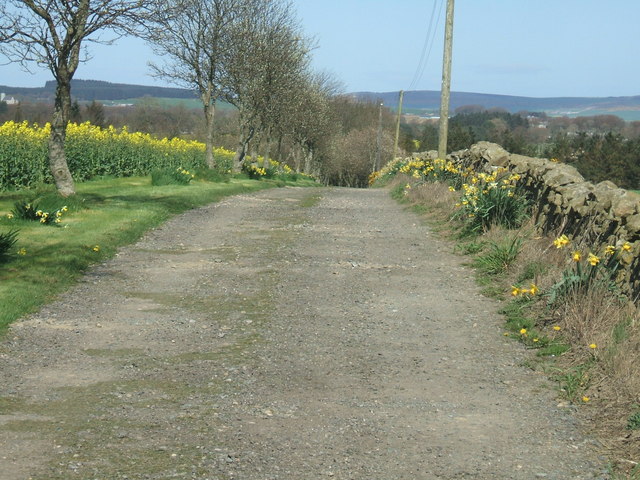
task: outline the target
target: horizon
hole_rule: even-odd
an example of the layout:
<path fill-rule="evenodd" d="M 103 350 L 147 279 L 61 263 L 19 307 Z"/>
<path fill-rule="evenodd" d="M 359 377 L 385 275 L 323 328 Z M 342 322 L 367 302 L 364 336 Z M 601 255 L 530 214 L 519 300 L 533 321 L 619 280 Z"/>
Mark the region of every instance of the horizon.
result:
<path fill-rule="evenodd" d="M 539 99 L 586 98 L 595 98 L 599 99 L 606 98 L 623 98 L 640 97 L 640 93 L 633 95 L 614 95 L 592 96 L 540 96 L 526 95 L 495 93 L 472 91 L 452 90 L 451 93 L 495 96 L 514 97 Z M 92 78 L 74 78 L 73 81 L 98 82 L 102 82 L 114 85 L 133 86 L 139 87 L 158 88 L 185 90 L 190 90 L 184 87 L 147 84 L 139 83 L 117 82 Z M 390 94 L 399 93 L 399 90 L 373 91 L 369 90 L 360 90 L 356 91 L 347 91 L 340 93 L 343 95 L 366 94 Z M 0 87 L 4 87 L 20 89 L 26 88 L 31 89 L 40 89 L 45 87 L 47 82 L 56 82 L 52 79 L 43 81 L 41 85 L 37 86 L 25 86 L 0 84 Z M 405 95 L 409 93 L 424 92 L 440 92 L 440 89 L 417 89 L 415 90 L 404 90 Z"/>

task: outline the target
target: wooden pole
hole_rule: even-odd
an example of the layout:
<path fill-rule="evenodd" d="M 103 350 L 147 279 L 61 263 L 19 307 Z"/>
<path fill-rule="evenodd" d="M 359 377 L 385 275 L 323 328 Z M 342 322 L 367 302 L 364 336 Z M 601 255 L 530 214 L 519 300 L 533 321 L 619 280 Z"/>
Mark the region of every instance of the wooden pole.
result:
<path fill-rule="evenodd" d="M 394 160 L 398 155 L 398 148 L 400 128 L 400 124 L 402 111 L 404 91 L 401 89 L 399 96 L 399 100 L 397 116 L 396 129 L 394 147 Z"/>
<path fill-rule="evenodd" d="M 453 33 L 454 5 L 454 0 L 447 0 L 447 7 L 445 33 L 445 40 L 443 60 L 442 86 L 441 91 L 441 103 L 439 125 L 439 140 L 438 157 L 442 159 L 446 158 L 447 150 L 448 122 L 450 97 L 452 55 Z"/>

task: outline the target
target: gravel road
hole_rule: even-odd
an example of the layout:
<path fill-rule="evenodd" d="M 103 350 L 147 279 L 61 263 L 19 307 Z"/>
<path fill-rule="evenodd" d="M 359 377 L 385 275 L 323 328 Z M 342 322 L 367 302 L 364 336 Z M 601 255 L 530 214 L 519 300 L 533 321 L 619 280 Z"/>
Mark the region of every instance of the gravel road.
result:
<path fill-rule="evenodd" d="M 79 285 L 35 315 L 14 324 L 0 344 L 0 479 L 107 479 L 367 479 L 607 479 L 598 446 L 557 399 L 555 389 L 541 375 L 523 366 L 532 353 L 503 336 L 497 303 L 480 295 L 471 271 L 417 217 L 394 202 L 384 190 L 282 188 L 238 196 L 177 217 L 121 252 L 115 258 L 90 270 Z"/>

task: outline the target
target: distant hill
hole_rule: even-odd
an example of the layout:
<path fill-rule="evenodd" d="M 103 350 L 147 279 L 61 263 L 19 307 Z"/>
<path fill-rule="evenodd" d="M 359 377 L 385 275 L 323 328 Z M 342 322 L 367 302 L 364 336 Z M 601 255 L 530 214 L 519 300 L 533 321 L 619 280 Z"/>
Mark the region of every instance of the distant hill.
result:
<path fill-rule="evenodd" d="M 524 111 L 539 112 L 543 111 L 553 115 L 567 115 L 572 116 L 583 115 L 614 114 L 626 119 L 633 117 L 640 120 L 640 96 L 620 97 L 559 97 L 543 98 L 488 94 L 461 92 L 451 92 L 450 108 L 452 112 L 458 107 L 470 105 L 478 105 L 488 109 L 493 108 L 501 108 L 513 113 Z M 404 93 L 403 111 L 415 113 L 423 113 L 438 112 L 440 103 L 440 91 L 410 91 Z M 372 101 L 383 101 L 387 107 L 396 109 L 398 101 L 398 92 L 357 92 L 352 94 L 355 98 Z"/>
<path fill-rule="evenodd" d="M 73 80 L 71 90 L 73 98 L 82 101 L 105 100 L 122 100 L 147 96 L 155 97 L 170 98 L 193 99 L 197 97 L 192 90 L 185 89 L 113 83 L 93 80 Z M 34 88 L 13 87 L 0 85 L 0 92 L 26 100 L 36 100 L 49 101 L 54 98 L 56 83 L 52 81 L 47 81 L 44 87 Z"/>
<path fill-rule="evenodd" d="M 486 108 L 501 108 L 513 113 L 521 111 L 546 112 L 551 115 L 581 116 L 586 115 L 615 114 L 626 120 L 640 120 L 640 96 L 616 97 L 558 97 L 542 98 L 462 92 L 451 92 L 451 112 L 460 106 L 477 105 Z M 151 97 L 193 100 L 197 98 L 193 91 L 186 89 L 124 84 L 93 80 L 72 80 L 72 97 L 80 101 L 116 101 L 136 99 L 147 96 Z M 405 91 L 403 111 L 421 115 L 437 115 L 439 111 L 440 91 Z M 49 80 L 44 87 L 34 88 L 13 87 L 0 85 L 0 92 L 22 100 L 41 101 L 53 101 L 55 90 L 55 82 Z M 398 92 L 356 92 L 349 95 L 362 100 L 375 101 L 383 101 L 386 107 L 395 109 L 398 101 Z"/>

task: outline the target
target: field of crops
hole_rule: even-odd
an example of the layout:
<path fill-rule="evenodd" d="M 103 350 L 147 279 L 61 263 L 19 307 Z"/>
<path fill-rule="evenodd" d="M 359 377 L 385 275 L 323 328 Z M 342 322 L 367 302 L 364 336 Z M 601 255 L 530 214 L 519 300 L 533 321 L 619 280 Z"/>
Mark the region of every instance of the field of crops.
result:
<path fill-rule="evenodd" d="M 156 139 L 150 135 L 138 132 L 129 132 L 126 128 L 118 129 L 111 127 L 103 129 L 87 123 L 69 124 L 65 146 L 69 167 L 76 181 L 81 181 L 104 176 L 123 177 L 147 175 L 155 169 L 177 168 L 196 169 L 205 166 L 205 147 L 203 143 L 176 138 L 170 139 Z M 18 189 L 51 182 L 47 157 L 47 143 L 50 131 L 50 125 L 40 126 L 36 124 L 31 125 L 26 122 L 18 123 L 11 121 L 0 126 L 0 191 Z M 231 168 L 234 153 L 218 147 L 214 152 L 219 169 L 226 170 Z"/>

